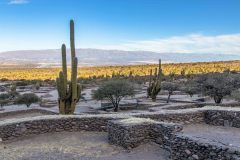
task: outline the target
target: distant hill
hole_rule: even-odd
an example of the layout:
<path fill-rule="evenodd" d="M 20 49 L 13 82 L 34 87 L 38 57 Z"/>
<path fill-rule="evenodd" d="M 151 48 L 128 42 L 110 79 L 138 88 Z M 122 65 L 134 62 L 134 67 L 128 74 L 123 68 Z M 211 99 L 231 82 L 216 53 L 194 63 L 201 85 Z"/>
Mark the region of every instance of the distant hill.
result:
<path fill-rule="evenodd" d="M 202 54 L 170 53 L 160 53 L 144 51 L 129 51 L 111 50 L 89 49 L 77 49 L 76 52 L 79 60 L 79 64 L 82 66 L 117 65 L 141 64 L 152 63 L 157 63 L 158 58 L 161 58 L 163 62 L 167 63 L 169 62 L 173 63 L 184 62 L 202 62 L 217 61 L 240 60 L 240 55 L 216 54 Z M 0 66 L 7 66 L 11 65 L 16 66 L 20 65 L 23 66 L 46 67 L 50 67 L 59 66 L 61 62 L 61 54 L 60 50 L 56 49 L 51 49 L 47 50 L 28 50 L 18 51 L 0 52 Z M 67 56 L 68 62 L 70 62 L 70 56 Z"/>

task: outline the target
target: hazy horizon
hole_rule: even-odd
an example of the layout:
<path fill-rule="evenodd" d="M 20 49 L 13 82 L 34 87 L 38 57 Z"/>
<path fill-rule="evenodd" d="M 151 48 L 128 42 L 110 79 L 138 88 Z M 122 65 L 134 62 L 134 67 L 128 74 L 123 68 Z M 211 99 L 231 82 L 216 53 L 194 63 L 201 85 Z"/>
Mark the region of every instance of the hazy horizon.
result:
<path fill-rule="evenodd" d="M 178 63 L 201 62 L 224 61 L 235 60 L 240 60 L 240 55 L 228 54 L 201 54 L 197 53 L 193 54 L 185 53 L 161 53 L 145 51 L 132 51 L 110 50 L 88 49 L 76 49 L 76 55 L 79 61 L 79 66 L 95 66 L 118 65 L 130 65 L 147 64 L 158 63 L 158 59 L 161 59 L 163 63 Z M 34 65 L 37 67 L 55 67 L 60 65 L 61 61 L 61 49 L 51 49 L 47 50 L 26 50 L 20 51 L 0 52 L 0 64 L 4 66 L 6 65 L 10 66 L 14 64 L 15 65 L 24 65 L 29 64 Z M 70 51 L 71 50 L 67 49 L 67 56 L 68 64 L 70 64 Z"/>

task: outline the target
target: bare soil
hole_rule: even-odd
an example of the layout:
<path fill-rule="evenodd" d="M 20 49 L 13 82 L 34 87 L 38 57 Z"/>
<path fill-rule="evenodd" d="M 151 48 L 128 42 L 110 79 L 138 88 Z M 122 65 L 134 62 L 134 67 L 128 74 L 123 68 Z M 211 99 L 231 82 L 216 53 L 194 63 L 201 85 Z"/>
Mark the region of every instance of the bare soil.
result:
<path fill-rule="evenodd" d="M 192 124 L 194 125 L 190 125 L 184 126 L 183 133 L 184 134 L 189 135 L 193 137 L 195 137 L 206 140 L 209 142 L 215 143 L 219 143 L 228 147 L 233 147 L 237 149 L 238 150 L 240 150 L 240 135 L 239 137 L 240 132 L 240 128 L 229 127 L 219 126 L 215 126 L 204 124 Z"/>
<path fill-rule="evenodd" d="M 18 113 L 11 115 L 1 117 L 0 115 L 0 121 L 6 120 L 9 119 L 16 119 L 29 117 L 33 117 L 45 115 L 46 114 L 43 114 L 38 112 L 35 112 L 31 113 Z"/>
<path fill-rule="evenodd" d="M 123 148 L 109 144 L 107 140 L 107 133 L 99 132 L 62 132 L 58 133 L 49 133 L 40 135 L 36 135 L 7 142 L 0 144 L 0 160 L 38 160 L 42 159 L 51 160 L 114 160 L 164 160 L 168 160 L 169 153 L 166 151 L 160 148 L 160 146 L 154 143 L 150 143 L 142 145 L 130 151 L 124 150 Z"/>

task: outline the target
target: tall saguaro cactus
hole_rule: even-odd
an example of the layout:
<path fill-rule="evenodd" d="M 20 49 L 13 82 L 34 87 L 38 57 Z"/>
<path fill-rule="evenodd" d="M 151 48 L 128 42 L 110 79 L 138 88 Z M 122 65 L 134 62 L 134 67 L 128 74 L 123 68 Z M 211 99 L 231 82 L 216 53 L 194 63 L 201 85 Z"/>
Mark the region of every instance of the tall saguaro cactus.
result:
<path fill-rule="evenodd" d="M 59 100 L 59 110 L 60 114 L 73 114 L 75 110 L 76 104 L 79 100 L 81 95 L 81 87 L 77 82 L 77 72 L 78 60 L 75 53 L 74 31 L 74 22 L 72 19 L 70 22 L 70 36 L 71 56 L 71 81 L 68 82 L 67 71 L 66 49 L 66 47 L 64 43 L 61 48 L 62 52 L 62 70 L 59 74 L 59 76 L 56 81 L 57 81 L 57 88 L 59 97 L 58 102 Z"/>
<path fill-rule="evenodd" d="M 156 98 L 161 89 L 162 75 L 161 61 L 159 58 L 159 64 L 158 68 L 155 68 L 154 77 L 152 74 L 152 68 L 150 71 L 150 76 L 149 87 L 147 89 L 147 96 L 152 98 L 153 101 L 156 101 Z"/>

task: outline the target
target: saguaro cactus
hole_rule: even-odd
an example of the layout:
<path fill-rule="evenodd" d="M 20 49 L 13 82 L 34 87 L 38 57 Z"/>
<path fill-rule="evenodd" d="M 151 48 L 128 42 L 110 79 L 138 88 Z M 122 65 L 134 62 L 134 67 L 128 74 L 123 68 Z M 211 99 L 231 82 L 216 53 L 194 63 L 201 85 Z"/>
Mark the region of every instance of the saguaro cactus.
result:
<path fill-rule="evenodd" d="M 161 60 L 159 58 L 159 64 L 158 68 L 155 68 L 154 76 L 153 78 L 152 72 L 152 68 L 150 71 L 150 76 L 149 85 L 147 89 L 147 96 L 152 98 L 153 101 L 156 101 L 156 97 L 160 91 L 161 90 L 162 74 L 161 64 Z"/>
<path fill-rule="evenodd" d="M 67 71 L 66 49 L 66 47 L 64 43 L 61 48 L 62 52 L 62 71 L 60 71 L 59 76 L 56 81 L 57 83 L 57 87 L 59 98 L 58 100 L 59 104 L 59 110 L 60 114 L 73 114 L 75 110 L 76 104 L 79 100 L 81 95 L 81 87 L 77 82 L 77 72 L 78 60 L 75 54 L 75 50 L 74 33 L 74 22 L 72 19 L 70 22 L 70 36 L 71 56 L 71 81 L 68 82 Z"/>

